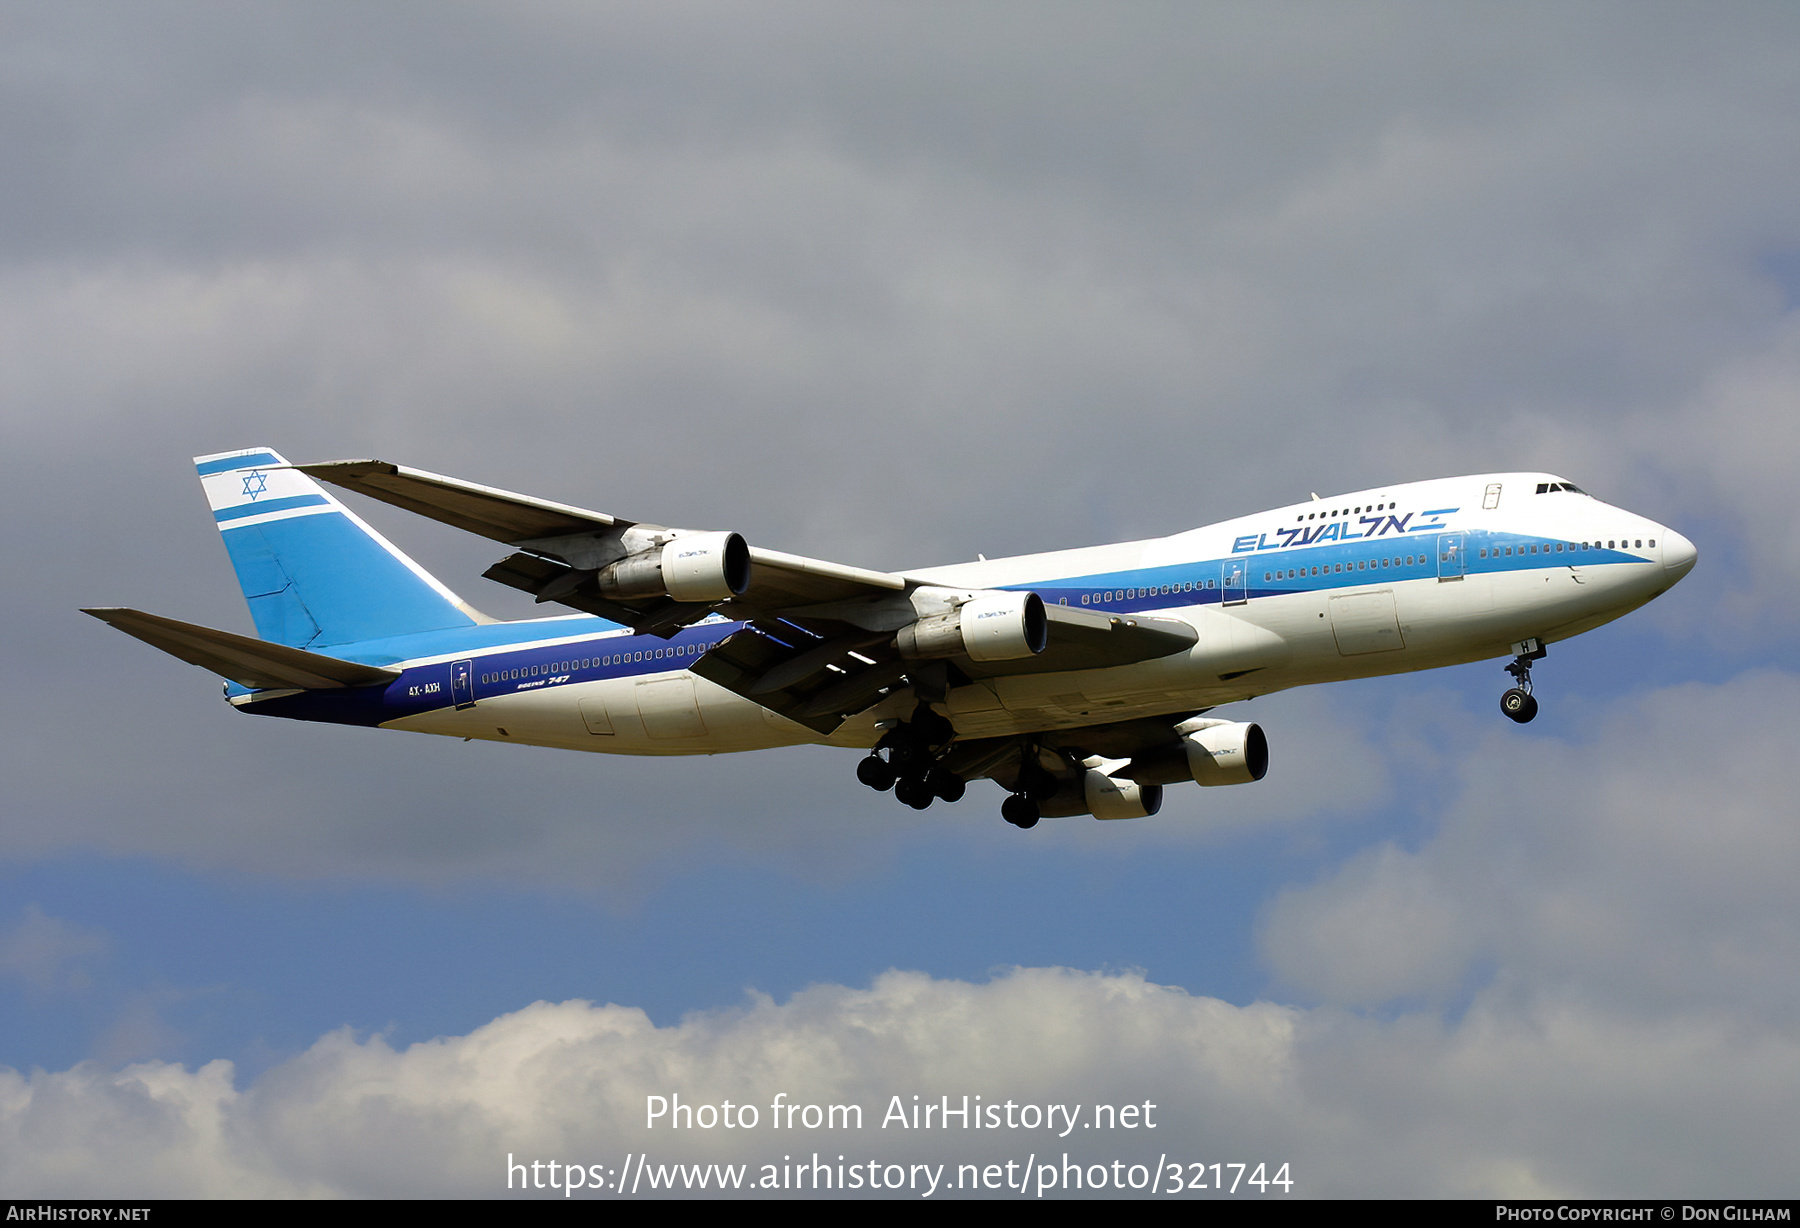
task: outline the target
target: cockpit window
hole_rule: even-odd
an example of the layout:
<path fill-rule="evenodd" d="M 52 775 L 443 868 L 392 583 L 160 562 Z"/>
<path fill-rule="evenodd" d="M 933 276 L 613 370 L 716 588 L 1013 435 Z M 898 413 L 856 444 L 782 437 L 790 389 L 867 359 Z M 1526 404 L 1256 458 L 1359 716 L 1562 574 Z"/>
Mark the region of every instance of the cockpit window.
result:
<path fill-rule="evenodd" d="M 1563 482 L 1544 482 L 1537 485 L 1535 494 L 1563 492 L 1582 494 L 1587 493 L 1571 483 Z"/>

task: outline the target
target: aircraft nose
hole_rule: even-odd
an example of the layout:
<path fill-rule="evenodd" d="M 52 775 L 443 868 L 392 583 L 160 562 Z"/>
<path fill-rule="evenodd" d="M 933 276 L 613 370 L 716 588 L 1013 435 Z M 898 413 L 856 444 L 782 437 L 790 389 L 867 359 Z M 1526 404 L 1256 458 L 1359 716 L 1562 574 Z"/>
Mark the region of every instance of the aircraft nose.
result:
<path fill-rule="evenodd" d="M 1679 533 L 1665 529 L 1662 535 L 1662 557 L 1665 570 L 1672 582 L 1680 580 L 1693 568 L 1697 559 L 1697 551 L 1692 542 Z"/>

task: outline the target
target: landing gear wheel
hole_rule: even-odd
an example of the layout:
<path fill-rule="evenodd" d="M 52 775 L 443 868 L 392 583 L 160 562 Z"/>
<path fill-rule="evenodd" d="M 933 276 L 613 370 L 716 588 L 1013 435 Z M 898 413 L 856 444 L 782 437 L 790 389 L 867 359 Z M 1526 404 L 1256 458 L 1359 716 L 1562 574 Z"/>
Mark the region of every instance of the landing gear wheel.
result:
<path fill-rule="evenodd" d="M 1504 669 L 1513 676 L 1517 685 L 1503 694 L 1500 701 L 1502 713 L 1519 724 L 1530 722 L 1538 713 L 1538 704 L 1532 693 L 1531 666 L 1546 655 L 1547 651 L 1539 640 L 1532 638 L 1513 645 L 1518 654 Z"/>
<path fill-rule="evenodd" d="M 1022 829 L 1029 829 L 1035 826 L 1039 820 L 1039 810 L 1036 800 L 1023 794 L 1012 794 L 1002 802 L 1002 817 L 1009 823 Z"/>
<path fill-rule="evenodd" d="M 1505 692 L 1501 698 L 1501 710 L 1509 718 L 1518 723 L 1529 723 L 1538 713 L 1538 704 L 1533 695 L 1519 688 L 1514 688 Z"/>
<path fill-rule="evenodd" d="M 927 783 L 933 794 L 947 803 L 957 802 L 964 796 L 966 789 L 966 782 L 960 777 L 951 772 L 941 768 L 934 768 L 927 776 Z"/>
<path fill-rule="evenodd" d="M 893 788 L 897 777 L 896 769 L 878 756 L 871 754 L 860 762 L 857 769 L 858 780 L 869 788 L 883 792 Z"/>
<path fill-rule="evenodd" d="M 894 786 L 894 794 L 897 800 L 917 810 L 923 810 L 929 807 L 936 798 L 926 778 L 922 775 L 909 775 L 900 778 Z"/>

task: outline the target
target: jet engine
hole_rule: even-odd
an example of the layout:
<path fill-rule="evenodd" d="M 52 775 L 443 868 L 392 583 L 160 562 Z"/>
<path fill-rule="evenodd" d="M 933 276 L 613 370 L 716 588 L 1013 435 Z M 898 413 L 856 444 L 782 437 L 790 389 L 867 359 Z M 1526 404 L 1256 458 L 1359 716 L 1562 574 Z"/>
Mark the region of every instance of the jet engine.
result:
<path fill-rule="evenodd" d="M 1109 820 L 1154 816 L 1160 809 L 1163 798 L 1163 787 L 1159 785 L 1140 785 L 1130 780 L 1110 776 L 1098 768 L 1085 771 L 1083 782 L 1088 811 L 1097 819 Z"/>
<path fill-rule="evenodd" d="M 702 532 L 677 535 L 659 548 L 629 555 L 600 569 L 596 577 L 601 595 L 614 600 L 630 600 L 667 596 L 681 602 L 708 603 L 742 595 L 749 587 L 751 569 L 750 550 L 742 537 L 734 532 Z"/>
<path fill-rule="evenodd" d="M 1268 746 L 1264 733 L 1257 724 L 1195 719 L 1176 727 L 1183 736 L 1183 744 L 1192 778 L 1203 787 L 1256 782 L 1265 776 L 1268 768 Z"/>
<path fill-rule="evenodd" d="M 1070 817 L 1086 814 L 1102 820 L 1139 818 L 1155 815 L 1161 808 L 1164 790 L 1162 785 L 1141 785 L 1125 777 L 1110 774 L 1127 765 L 1123 760 L 1108 761 L 1095 757 L 1090 759 L 1079 776 L 1061 778 L 1053 795 L 1039 799 L 1039 813 L 1044 817 Z"/>
<path fill-rule="evenodd" d="M 1002 661 L 1020 659 L 1041 653 L 1048 644 L 1048 618 L 1041 598 L 1030 592 L 997 591 L 979 594 L 946 613 L 926 616 L 900 629 L 895 635 L 895 648 L 906 659 L 926 659 L 966 655 L 976 661 Z"/>

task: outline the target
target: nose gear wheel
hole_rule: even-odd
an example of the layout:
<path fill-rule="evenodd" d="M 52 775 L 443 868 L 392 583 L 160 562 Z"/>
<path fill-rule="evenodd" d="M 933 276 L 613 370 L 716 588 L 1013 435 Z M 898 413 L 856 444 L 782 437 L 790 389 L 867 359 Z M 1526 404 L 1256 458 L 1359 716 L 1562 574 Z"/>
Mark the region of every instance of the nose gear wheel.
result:
<path fill-rule="evenodd" d="M 1517 685 L 1502 694 L 1500 704 L 1503 714 L 1517 723 L 1528 723 L 1537 715 L 1539 706 L 1532 692 L 1531 664 L 1547 655 L 1547 649 L 1535 638 L 1514 646 L 1526 650 L 1519 653 L 1504 669 L 1515 678 Z"/>

